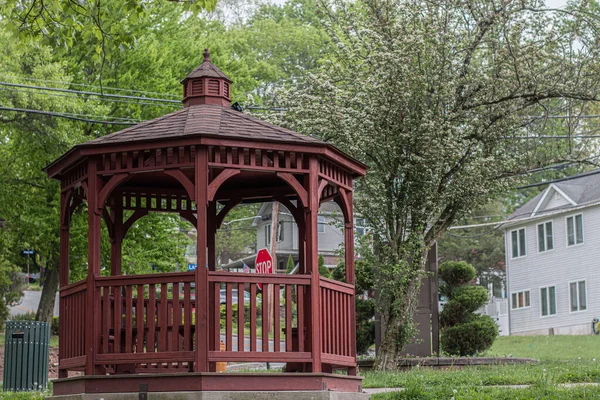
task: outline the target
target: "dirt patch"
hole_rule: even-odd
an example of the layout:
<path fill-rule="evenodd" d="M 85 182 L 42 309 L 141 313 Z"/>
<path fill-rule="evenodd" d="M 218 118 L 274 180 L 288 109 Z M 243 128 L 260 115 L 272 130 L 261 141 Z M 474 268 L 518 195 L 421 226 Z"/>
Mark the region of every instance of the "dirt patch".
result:
<path fill-rule="evenodd" d="M 58 348 L 51 346 L 49 354 L 49 364 L 48 368 L 49 374 L 49 379 L 54 379 L 58 378 Z M 4 347 L 0 345 L 0 381 L 3 377 L 4 367 Z"/>

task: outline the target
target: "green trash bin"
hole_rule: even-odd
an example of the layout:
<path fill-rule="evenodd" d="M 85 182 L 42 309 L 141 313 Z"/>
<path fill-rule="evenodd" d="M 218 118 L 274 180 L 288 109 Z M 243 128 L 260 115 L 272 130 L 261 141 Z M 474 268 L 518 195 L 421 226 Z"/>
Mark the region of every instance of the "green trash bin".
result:
<path fill-rule="evenodd" d="M 47 389 L 48 377 L 50 326 L 47 322 L 27 321 L 6 321 L 3 385 L 3 391 L 40 391 Z"/>

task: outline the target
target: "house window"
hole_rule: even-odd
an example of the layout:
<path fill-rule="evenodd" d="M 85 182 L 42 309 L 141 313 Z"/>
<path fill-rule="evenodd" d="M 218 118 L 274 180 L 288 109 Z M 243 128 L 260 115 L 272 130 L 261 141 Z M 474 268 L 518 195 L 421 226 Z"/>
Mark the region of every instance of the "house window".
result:
<path fill-rule="evenodd" d="M 511 298 L 511 308 L 514 309 L 520 309 L 530 307 L 530 291 L 528 290 L 524 290 L 526 291 L 513 292 Z"/>
<path fill-rule="evenodd" d="M 548 222 L 537 225 L 538 237 L 538 252 L 542 252 L 553 249 L 553 231 L 552 222 Z"/>
<path fill-rule="evenodd" d="M 277 230 L 277 242 L 280 242 L 284 240 L 284 228 L 283 221 L 279 221 L 278 223 Z"/>
<path fill-rule="evenodd" d="M 511 232 L 512 254 L 512 258 L 522 257 L 526 255 L 526 247 L 525 232 L 525 228 L 520 228 L 522 229 L 515 230 Z"/>
<path fill-rule="evenodd" d="M 583 231 L 582 214 L 578 214 L 578 215 L 567 217 L 566 221 L 567 225 L 567 245 L 569 246 L 583 243 Z"/>
<path fill-rule="evenodd" d="M 284 231 L 283 222 L 279 220 L 278 224 L 277 235 L 277 242 L 279 242 L 283 241 L 284 237 Z M 266 246 L 270 246 L 271 242 L 271 224 L 267 224 L 265 227 Z"/>
<path fill-rule="evenodd" d="M 549 287 L 545 287 L 540 289 L 541 301 L 541 315 L 544 316 L 556 315 L 556 289 L 554 285 Z"/>
<path fill-rule="evenodd" d="M 320 233 L 324 233 L 325 231 L 325 217 L 321 216 L 318 216 L 318 232 Z"/>
<path fill-rule="evenodd" d="M 265 234 L 266 242 L 266 246 L 270 246 L 271 242 L 271 224 L 267 224 L 265 227 Z"/>
<path fill-rule="evenodd" d="M 587 309 L 586 284 L 586 280 L 580 280 L 582 281 L 570 282 L 569 284 L 570 304 L 570 308 L 571 312 L 583 311 Z"/>

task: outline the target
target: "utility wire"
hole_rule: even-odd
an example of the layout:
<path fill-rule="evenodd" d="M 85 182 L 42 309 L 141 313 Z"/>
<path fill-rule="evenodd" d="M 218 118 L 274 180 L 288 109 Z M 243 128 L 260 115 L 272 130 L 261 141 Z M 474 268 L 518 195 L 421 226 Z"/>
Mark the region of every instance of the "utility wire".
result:
<path fill-rule="evenodd" d="M 165 103 L 177 104 L 181 104 L 181 101 L 177 100 L 172 100 L 156 98 L 125 95 L 107 94 L 95 92 L 74 90 L 70 89 L 50 88 L 52 87 L 36 86 L 28 85 L 11 83 L 7 82 L 0 82 L 0 85 L 3 86 L 25 88 L 57 92 L 69 93 L 87 95 L 109 98 L 126 99 L 130 99 L 150 101 Z"/>
<path fill-rule="evenodd" d="M 0 110 L 19 112 L 34 114 L 45 115 L 64 118 L 83 122 L 96 123 L 106 125 L 135 125 L 138 124 L 134 122 L 120 121 L 106 121 L 80 117 L 73 114 L 52 112 L 50 111 L 37 110 L 17 108 L 13 108 L 0 106 Z"/>
<path fill-rule="evenodd" d="M 49 80 L 32 78 L 19 77 L 13 76 L 5 76 L 4 79 L 26 80 L 40 82 L 57 84 L 69 86 L 88 87 L 100 89 L 102 90 L 107 89 L 117 91 L 129 92 L 145 94 L 149 94 L 168 97 L 178 98 L 181 96 L 173 94 L 166 94 L 157 92 L 137 90 L 135 89 L 128 89 L 113 87 L 104 86 L 100 86 L 88 84 L 75 83 L 60 81 Z"/>
<path fill-rule="evenodd" d="M 1 91 L 18 92 L 32 94 L 42 94 L 46 96 L 50 96 L 67 98 L 72 99 L 80 99 L 79 95 L 73 94 L 51 93 L 47 93 L 44 91 L 35 91 L 37 89 L 0 87 Z M 162 103 L 128 100 L 97 98 L 99 99 L 93 99 L 93 101 L 102 102 L 109 102 L 130 104 L 137 105 L 149 105 L 157 107 L 175 107 L 178 105 L 172 104 L 164 104 Z M 181 107 L 183 106 L 181 103 Z"/>

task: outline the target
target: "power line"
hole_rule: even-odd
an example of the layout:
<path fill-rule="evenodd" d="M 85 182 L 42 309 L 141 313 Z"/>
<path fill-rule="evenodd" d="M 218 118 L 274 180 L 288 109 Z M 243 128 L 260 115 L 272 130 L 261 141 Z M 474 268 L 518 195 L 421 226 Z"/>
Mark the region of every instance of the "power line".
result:
<path fill-rule="evenodd" d="M 24 80 L 41 82 L 59 84 L 69 86 L 88 87 L 101 89 L 102 90 L 107 89 L 116 91 L 120 91 L 137 93 L 148 94 L 178 98 L 180 96 L 173 94 L 165 94 L 157 92 L 137 90 L 138 89 L 128 89 L 113 87 L 92 85 L 90 84 L 86 84 L 58 81 L 41 79 L 20 77 L 12 76 L 5 76 L 5 78 L 12 79 L 20 79 Z"/>
<path fill-rule="evenodd" d="M 0 85 L 4 86 L 34 89 L 48 91 L 88 95 L 108 98 L 127 99 L 141 100 L 158 102 L 160 103 L 181 104 L 181 101 L 177 100 L 171 100 L 147 97 L 134 96 L 126 95 L 106 94 L 95 92 L 74 90 L 70 89 L 64 89 L 39 86 L 28 85 L 11 83 L 7 82 L 0 82 Z"/>
<path fill-rule="evenodd" d="M 600 173 L 600 169 L 598 170 L 592 171 L 585 173 L 580 174 L 570 177 L 562 178 L 549 181 L 542 182 L 530 184 L 522 186 L 516 187 L 517 190 L 546 185 L 559 182 L 568 181 L 581 178 L 581 177 L 585 177 L 595 175 Z"/>
<path fill-rule="evenodd" d="M 36 89 L 32 89 L 24 88 L 25 89 L 18 88 L 0 87 L 0 90 L 5 91 L 25 93 L 34 94 L 42 94 L 46 96 L 51 96 L 67 98 L 74 99 L 79 99 L 80 97 L 76 95 L 56 93 L 46 93 L 43 91 L 36 91 Z M 152 102 L 125 100 L 106 98 L 98 98 L 93 101 L 102 102 L 109 102 L 130 104 L 139 105 L 149 105 L 159 107 L 175 107 L 175 104 L 165 104 Z"/>
<path fill-rule="evenodd" d="M 96 123 L 106 125 L 136 125 L 136 122 L 118 121 L 107 121 L 99 120 L 77 116 L 76 114 L 60 113 L 48 111 L 27 109 L 6 107 L 0 106 L 0 110 L 19 112 L 34 114 L 45 115 L 64 118 L 83 122 Z"/>

